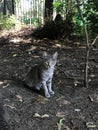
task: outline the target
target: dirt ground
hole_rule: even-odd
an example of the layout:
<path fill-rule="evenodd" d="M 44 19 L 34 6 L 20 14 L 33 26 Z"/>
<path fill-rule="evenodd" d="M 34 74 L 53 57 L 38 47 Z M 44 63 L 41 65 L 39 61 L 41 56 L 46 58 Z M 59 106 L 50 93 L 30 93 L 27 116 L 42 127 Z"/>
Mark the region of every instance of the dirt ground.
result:
<path fill-rule="evenodd" d="M 11 33 L 11 32 L 0 35 L 0 130 L 98 130 L 98 45 L 90 50 L 89 67 L 89 87 L 85 89 L 84 82 L 84 77 L 85 55 L 85 41 L 74 38 L 70 42 L 62 40 L 55 40 L 53 41 L 45 38 L 41 40 L 35 39 L 32 35 L 32 28 L 26 28 L 18 32 Z M 43 93 L 37 93 L 28 89 L 27 89 L 18 82 L 10 78 L 14 77 L 19 78 L 23 80 L 30 69 L 41 60 L 41 55 L 43 51 L 47 51 L 51 53 L 56 51 L 59 53 L 58 62 L 55 71 L 53 79 L 53 88 L 55 92 L 54 96 L 48 99 L 44 97 Z"/>

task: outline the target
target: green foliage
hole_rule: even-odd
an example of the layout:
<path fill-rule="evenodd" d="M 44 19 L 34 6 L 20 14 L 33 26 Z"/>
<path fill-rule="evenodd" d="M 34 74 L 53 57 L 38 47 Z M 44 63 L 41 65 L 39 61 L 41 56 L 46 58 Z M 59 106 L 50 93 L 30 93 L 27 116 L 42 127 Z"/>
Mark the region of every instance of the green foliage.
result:
<path fill-rule="evenodd" d="M 76 0 L 54 0 L 53 5 L 53 7 L 57 14 L 61 14 L 62 17 L 63 15 L 64 20 L 66 20 L 72 23 L 74 22 L 74 33 L 80 35 L 84 35 L 83 26 L 83 25 L 79 12 L 78 12 Z M 98 34 L 98 0 L 80 0 L 80 7 L 82 11 L 83 15 L 84 18 L 86 23 L 89 35 L 89 36 L 96 35 Z M 41 25 L 41 18 L 39 14 L 37 14 L 36 10 L 31 9 L 27 12 L 24 12 L 22 18 L 19 20 L 26 24 L 31 24 L 35 26 L 37 26 Z M 11 29 L 14 25 L 14 27 L 19 28 L 17 27 L 22 25 L 21 24 L 16 18 L 14 15 L 7 17 L 8 16 L 4 16 L 4 18 L 2 13 L 0 16 L 0 29 L 2 28 L 7 29 Z M 15 0 L 16 6 L 17 8 L 19 5 L 19 0 Z M 10 8 L 10 3 L 9 6 Z M 63 24 L 62 26 L 64 26 Z M 42 10 L 41 11 L 42 13 Z M 31 16 L 32 15 L 34 16 Z"/>
<path fill-rule="evenodd" d="M 89 31 L 90 36 L 91 35 L 98 34 L 98 1 L 88 0 L 88 2 L 86 4 L 85 13 L 84 11 L 84 16 L 86 20 L 87 27 Z"/>
<path fill-rule="evenodd" d="M 41 25 L 41 20 L 38 18 L 31 15 L 35 13 L 35 12 L 30 10 L 28 11 L 23 15 L 22 20 L 24 24 L 31 25 L 31 24 L 36 27 L 39 27 L 37 26 Z"/>
<path fill-rule="evenodd" d="M 40 20 L 38 18 L 34 17 L 35 18 L 24 16 L 23 18 L 23 22 L 26 24 L 32 24 L 37 27 L 38 26 L 41 24 Z"/>
<path fill-rule="evenodd" d="M 94 36 L 98 34 L 98 1 L 88 0 L 87 1 L 83 1 L 83 4 L 82 2 L 80 8 L 81 8 L 84 19 L 86 24 L 89 36 Z M 84 35 L 83 24 L 79 13 L 77 9 L 77 5 L 76 7 L 75 5 L 72 12 L 74 12 L 72 18 L 73 16 L 73 20 L 75 24 L 75 26 L 74 33 L 80 35 L 84 36 L 82 35 Z"/>
<path fill-rule="evenodd" d="M 21 25 L 20 21 L 16 19 L 17 18 L 13 15 L 12 15 L 8 17 L 7 16 L 1 17 L 0 22 L 1 27 L 2 25 L 2 29 L 7 29 L 8 30 L 14 28 L 12 27 L 19 29 Z"/>
<path fill-rule="evenodd" d="M 77 8 L 77 4 L 75 0 L 55 0 L 53 4 L 53 7 L 56 11 L 58 13 L 65 16 L 65 19 L 68 21 L 74 22 L 75 26 L 74 31 L 75 34 L 81 35 L 83 36 L 84 35 L 83 24 L 79 13 Z M 94 0 L 80 0 L 81 6 L 80 4 L 81 11 L 82 9 L 83 16 L 85 20 L 88 31 L 89 36 L 96 35 L 98 34 L 98 1 Z"/>
<path fill-rule="evenodd" d="M 15 0 L 15 3 L 18 8 L 19 6 L 19 4 L 20 0 Z"/>
<path fill-rule="evenodd" d="M 73 17 L 73 21 L 75 26 L 74 33 L 75 34 L 79 36 L 84 35 L 83 27 L 83 23 L 81 19 L 80 15 L 77 11 Z"/>
<path fill-rule="evenodd" d="M 58 14 L 63 13 L 64 13 L 66 5 L 65 0 L 59 1 L 61 0 L 56 0 L 53 4 L 53 8 L 55 9 Z"/>
<path fill-rule="evenodd" d="M 58 130 L 61 130 L 63 125 L 63 121 L 65 120 L 63 117 L 62 120 L 61 118 L 57 124 L 58 128 Z"/>

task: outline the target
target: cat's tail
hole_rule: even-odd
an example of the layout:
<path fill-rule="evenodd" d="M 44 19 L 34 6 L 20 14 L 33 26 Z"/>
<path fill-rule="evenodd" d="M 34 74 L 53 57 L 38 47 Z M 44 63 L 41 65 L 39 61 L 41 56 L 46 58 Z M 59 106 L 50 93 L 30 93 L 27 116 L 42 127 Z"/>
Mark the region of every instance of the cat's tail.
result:
<path fill-rule="evenodd" d="M 0 78 L 0 81 L 7 81 L 5 82 L 9 84 L 8 85 L 16 86 L 19 87 L 24 88 L 31 91 L 34 91 L 38 93 L 40 92 L 33 87 L 29 87 L 31 86 L 27 85 L 26 81 L 21 79 L 17 77 L 11 76 L 13 77 L 6 78 L 2 77 L 4 78 Z"/>
<path fill-rule="evenodd" d="M 0 82 L 1 81 L 5 83 L 7 83 L 11 85 L 22 87 L 26 87 L 27 88 L 28 87 L 25 82 L 25 81 L 17 77 L 13 76 L 9 77 L 4 77 L 0 78 Z"/>

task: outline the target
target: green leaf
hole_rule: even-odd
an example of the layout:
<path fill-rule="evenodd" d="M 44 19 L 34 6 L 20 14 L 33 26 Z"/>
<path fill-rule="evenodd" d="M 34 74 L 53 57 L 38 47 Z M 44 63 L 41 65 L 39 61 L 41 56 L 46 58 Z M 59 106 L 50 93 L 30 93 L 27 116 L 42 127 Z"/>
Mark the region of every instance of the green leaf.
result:
<path fill-rule="evenodd" d="M 66 119 L 62 118 L 61 118 L 57 124 L 58 128 L 58 130 L 62 130 L 61 129 L 63 125 L 63 121 Z"/>

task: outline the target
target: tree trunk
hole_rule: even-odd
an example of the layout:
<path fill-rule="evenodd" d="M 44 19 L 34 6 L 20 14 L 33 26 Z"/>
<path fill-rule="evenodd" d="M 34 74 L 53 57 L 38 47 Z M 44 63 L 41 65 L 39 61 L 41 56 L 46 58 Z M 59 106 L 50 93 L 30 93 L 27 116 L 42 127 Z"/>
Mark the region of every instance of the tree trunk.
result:
<path fill-rule="evenodd" d="M 53 5 L 53 0 L 45 0 L 45 20 L 49 19 L 47 20 L 52 19 L 53 15 L 53 8 L 52 3 Z"/>
<path fill-rule="evenodd" d="M 6 8 L 7 2 L 8 1 L 4 0 L 3 12 L 3 15 L 6 15 Z"/>
<path fill-rule="evenodd" d="M 14 3 L 15 3 L 14 0 L 12 0 L 12 14 L 15 14 L 14 9 L 15 8 Z"/>

